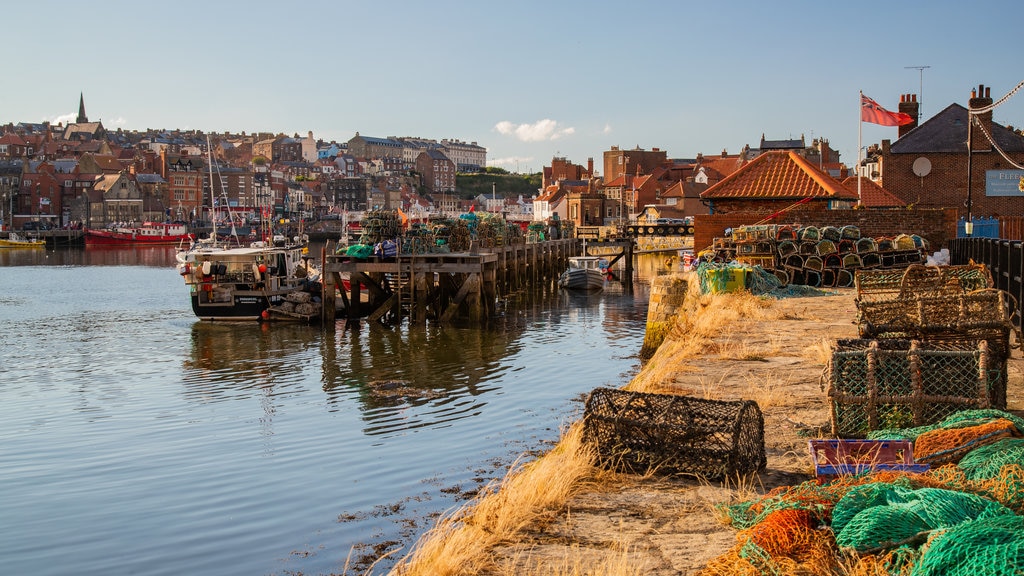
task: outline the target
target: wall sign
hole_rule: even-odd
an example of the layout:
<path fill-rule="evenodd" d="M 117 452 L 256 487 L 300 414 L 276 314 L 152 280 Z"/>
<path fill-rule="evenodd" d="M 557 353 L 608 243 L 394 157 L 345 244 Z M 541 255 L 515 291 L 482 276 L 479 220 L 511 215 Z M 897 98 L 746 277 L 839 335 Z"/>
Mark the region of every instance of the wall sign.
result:
<path fill-rule="evenodd" d="M 1024 193 L 1021 189 L 1022 178 L 1024 178 L 1024 170 L 988 170 L 986 173 L 986 196 L 1013 196 L 1024 197 Z"/>

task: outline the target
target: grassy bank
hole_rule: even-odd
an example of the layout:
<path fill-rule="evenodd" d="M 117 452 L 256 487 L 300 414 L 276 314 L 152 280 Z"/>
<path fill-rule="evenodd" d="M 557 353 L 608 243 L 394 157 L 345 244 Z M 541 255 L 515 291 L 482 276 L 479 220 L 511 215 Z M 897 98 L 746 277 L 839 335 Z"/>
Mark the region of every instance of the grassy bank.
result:
<path fill-rule="evenodd" d="M 568 552 L 554 562 L 549 555 L 538 555 L 546 560 L 532 559 L 530 552 L 514 545 L 541 531 L 557 517 L 573 513 L 565 507 L 573 496 L 583 492 L 601 492 L 634 481 L 636 477 L 623 477 L 596 467 L 594 450 L 582 440 L 582 426 L 578 422 L 567 429 L 557 447 L 540 459 L 515 465 L 502 481 L 482 492 L 478 498 L 441 520 L 422 537 L 412 552 L 398 563 L 391 574 L 406 576 L 443 576 L 491 574 L 502 576 L 516 574 L 631 576 L 643 573 L 641 567 L 631 561 L 628 543 L 607 542 L 605 554 L 595 562 L 592 553 L 585 563 L 582 550 L 568 545 Z M 768 322 L 782 317 L 774 302 L 747 294 L 704 295 L 691 291 L 663 343 L 626 388 L 645 392 L 688 393 L 675 385 L 676 376 L 692 369 L 692 364 L 711 351 L 722 357 L 751 358 L 771 351 L 749 348 L 740 340 L 721 339 L 731 324 L 740 321 Z M 763 396 L 776 393 L 774 388 L 754 385 L 751 392 Z"/>

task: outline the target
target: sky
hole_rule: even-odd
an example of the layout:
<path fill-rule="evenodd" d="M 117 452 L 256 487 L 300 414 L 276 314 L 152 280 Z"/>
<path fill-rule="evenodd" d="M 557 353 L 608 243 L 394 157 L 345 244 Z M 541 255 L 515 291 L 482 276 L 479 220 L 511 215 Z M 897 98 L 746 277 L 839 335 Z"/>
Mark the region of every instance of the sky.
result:
<path fill-rule="evenodd" d="M 90 121 L 101 121 L 107 130 L 194 129 L 210 132 L 273 132 L 344 142 L 358 134 L 377 137 L 406 136 L 474 142 L 486 148 L 488 164 L 521 173 L 538 172 L 556 156 L 584 166 L 591 157 L 600 173 L 604 150 L 661 148 L 672 158 L 691 158 L 758 147 L 761 140 L 825 138 L 848 166 L 856 163 L 859 147 L 897 139 L 897 128 L 859 123 L 859 92 L 895 112 L 901 94 L 918 94 L 924 121 L 954 103 L 966 106 L 972 89 L 983 83 L 997 101 L 1024 80 L 1020 43 L 1024 1 L 910 0 L 884 3 L 772 0 L 732 0 L 720 3 L 679 0 L 496 1 L 426 0 L 355 1 L 179 0 L 175 2 L 36 0 L 3 7 L 5 58 L 0 93 L 0 123 L 74 121 L 82 93 Z M 1024 96 L 1016 95 L 992 112 L 998 124 L 1024 127 Z"/>

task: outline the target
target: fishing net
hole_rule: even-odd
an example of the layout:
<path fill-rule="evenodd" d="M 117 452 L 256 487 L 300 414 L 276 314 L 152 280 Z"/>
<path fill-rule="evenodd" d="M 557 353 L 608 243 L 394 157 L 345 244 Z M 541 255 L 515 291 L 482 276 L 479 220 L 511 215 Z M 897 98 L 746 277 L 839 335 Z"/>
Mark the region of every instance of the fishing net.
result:
<path fill-rule="evenodd" d="M 940 454 L 958 449 L 964 455 L 958 465 L 945 465 L 920 474 L 885 469 L 835 477 L 830 481 L 817 480 L 773 490 L 758 499 L 718 507 L 724 518 L 739 531 L 734 548 L 708 564 L 701 574 L 705 576 L 732 574 L 771 575 L 840 574 L 847 576 L 868 576 L 1024 574 L 1020 540 L 1024 531 L 1017 514 L 1024 513 L 1024 439 L 1004 437 L 986 445 L 979 442 L 1024 429 L 1024 420 L 1006 412 L 988 409 L 958 411 L 935 424 L 913 428 L 878 431 L 890 437 L 917 441 L 915 452 Z"/>
<path fill-rule="evenodd" d="M 950 415 L 939 422 L 918 427 L 906 428 L 879 429 L 868 433 L 866 437 L 870 439 L 901 439 L 914 441 L 922 434 L 939 429 L 946 429 L 965 428 L 982 425 L 1000 419 L 1009 420 L 1019 432 L 1024 433 L 1024 419 L 1008 412 L 995 409 L 977 409 L 973 410 L 963 410 Z"/>
<path fill-rule="evenodd" d="M 998 477 L 1004 467 L 1014 465 L 1024 468 L 1024 438 L 1005 438 L 993 443 L 975 449 L 961 459 L 958 466 L 969 480 L 988 479 Z"/>
<path fill-rule="evenodd" d="M 948 528 L 969 520 L 1014 514 L 1012 510 L 994 501 L 969 493 L 933 488 L 910 489 L 884 483 L 873 483 L 851 489 L 833 508 L 832 525 L 838 546 L 862 552 L 878 551 L 901 545 L 923 543 L 927 533 L 935 529 Z"/>
<path fill-rule="evenodd" d="M 934 465 L 938 465 L 957 462 L 968 453 L 982 446 L 994 443 L 1017 433 L 1017 429 L 1013 422 L 1007 419 L 997 419 L 988 423 L 962 428 L 941 428 L 924 433 L 917 437 L 914 446 L 914 455 L 916 462 Z"/>
<path fill-rule="evenodd" d="M 928 544 L 919 562 L 910 573 L 914 576 L 1017 576 L 1024 572 L 1024 518 L 1018 516 L 999 514 L 961 523 L 935 535 Z"/>

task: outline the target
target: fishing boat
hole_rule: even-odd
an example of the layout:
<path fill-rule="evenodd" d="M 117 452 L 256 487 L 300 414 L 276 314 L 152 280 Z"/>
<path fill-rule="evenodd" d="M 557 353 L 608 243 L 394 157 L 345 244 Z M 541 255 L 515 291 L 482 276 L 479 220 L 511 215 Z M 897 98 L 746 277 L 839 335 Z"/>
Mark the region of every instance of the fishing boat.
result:
<path fill-rule="evenodd" d="M 190 291 L 191 305 L 194 313 L 200 320 L 221 321 L 298 320 L 311 322 L 320 319 L 322 287 L 319 270 L 310 261 L 306 244 L 298 237 L 290 241 L 278 235 L 270 242 L 259 241 L 243 247 L 224 246 L 213 241 L 197 242 L 177 253 L 177 269 Z"/>
<path fill-rule="evenodd" d="M 182 224 L 146 222 L 137 226 L 115 226 L 105 229 L 96 229 L 86 228 L 83 233 L 86 245 L 174 245 L 179 244 L 190 239 L 187 227 Z"/>
<path fill-rule="evenodd" d="M 45 240 L 36 238 L 30 238 L 22 236 L 15 232 L 10 232 L 6 239 L 0 237 L 0 248 L 45 248 Z"/>
<path fill-rule="evenodd" d="M 602 290 L 607 276 L 608 263 L 604 258 L 593 256 L 577 256 L 568 258 L 568 268 L 559 276 L 558 283 L 559 287 L 570 290 Z"/>

